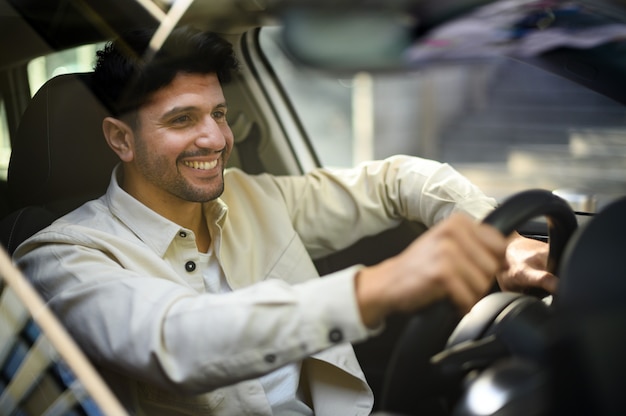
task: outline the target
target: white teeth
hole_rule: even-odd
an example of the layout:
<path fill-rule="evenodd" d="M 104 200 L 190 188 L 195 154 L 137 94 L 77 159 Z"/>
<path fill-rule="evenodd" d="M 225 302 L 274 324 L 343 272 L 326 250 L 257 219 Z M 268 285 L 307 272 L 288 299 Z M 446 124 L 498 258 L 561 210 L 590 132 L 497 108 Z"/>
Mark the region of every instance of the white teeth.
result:
<path fill-rule="evenodd" d="M 213 160 L 215 161 L 208 162 L 188 161 L 184 161 L 185 166 L 196 169 L 203 170 L 208 170 L 213 168 L 217 166 L 217 160 Z"/>

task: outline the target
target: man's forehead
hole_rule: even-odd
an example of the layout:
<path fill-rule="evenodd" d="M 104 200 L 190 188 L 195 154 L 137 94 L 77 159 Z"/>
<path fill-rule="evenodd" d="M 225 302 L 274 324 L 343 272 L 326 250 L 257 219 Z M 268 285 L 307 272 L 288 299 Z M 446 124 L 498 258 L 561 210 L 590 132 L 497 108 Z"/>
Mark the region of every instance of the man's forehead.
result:
<path fill-rule="evenodd" d="M 169 109 L 175 108 L 204 106 L 208 105 L 212 107 L 226 107 L 226 102 L 220 82 L 215 74 L 194 74 L 180 73 L 170 83 L 151 94 L 146 101 L 146 107 L 159 106 L 165 107 Z"/>

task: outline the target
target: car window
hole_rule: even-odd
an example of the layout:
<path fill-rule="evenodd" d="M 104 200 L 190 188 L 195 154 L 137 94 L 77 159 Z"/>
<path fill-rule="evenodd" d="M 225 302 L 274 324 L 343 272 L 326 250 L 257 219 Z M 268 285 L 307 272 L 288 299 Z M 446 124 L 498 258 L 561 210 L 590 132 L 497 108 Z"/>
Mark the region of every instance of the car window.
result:
<path fill-rule="evenodd" d="M 34 95 L 43 84 L 49 79 L 55 76 L 67 73 L 84 72 L 93 70 L 96 50 L 100 49 L 103 44 L 90 44 L 40 57 L 29 62 L 28 67 L 28 78 L 31 91 L 31 95 Z"/>
<path fill-rule="evenodd" d="M 595 211 L 606 202 L 626 193 L 626 113 L 624 106 L 570 81 L 531 66 L 511 60 L 499 59 L 431 66 L 414 72 L 401 71 L 372 74 L 355 74 L 348 77 L 300 67 L 289 60 L 280 45 L 278 28 L 264 28 L 260 35 L 260 44 L 298 115 L 322 164 L 329 166 L 351 166 L 365 159 L 380 158 L 402 153 L 448 162 L 488 193 L 501 200 L 514 193 L 528 188 L 542 188 L 557 191 L 571 202 L 578 211 Z"/>
<path fill-rule="evenodd" d="M 29 62 L 27 68 L 31 96 L 35 94 L 40 87 L 49 79 L 57 75 L 67 73 L 89 71 L 93 69 L 95 53 L 103 44 L 91 44 L 36 58 Z M 8 125 L 4 100 L 0 95 L 0 179 L 6 181 L 11 149 Z"/>

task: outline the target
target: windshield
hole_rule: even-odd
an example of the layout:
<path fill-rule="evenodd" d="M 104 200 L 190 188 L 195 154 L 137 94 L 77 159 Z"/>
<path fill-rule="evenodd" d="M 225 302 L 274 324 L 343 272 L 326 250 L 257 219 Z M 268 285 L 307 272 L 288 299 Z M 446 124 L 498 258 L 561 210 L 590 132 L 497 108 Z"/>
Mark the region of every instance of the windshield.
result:
<path fill-rule="evenodd" d="M 626 193 L 626 113 L 624 106 L 575 83 L 529 65 L 509 59 L 490 58 L 478 61 L 449 63 L 416 71 L 398 71 L 376 74 L 360 73 L 343 78 L 325 72 L 299 67 L 290 61 L 278 45 L 279 28 L 264 28 L 261 33 L 261 46 L 295 108 L 322 163 L 328 166 L 351 166 L 363 160 L 403 153 L 448 162 L 468 177 L 488 194 L 500 200 L 523 189 L 542 188 L 556 191 L 570 201 L 578 211 L 593 212 L 609 201 Z"/>

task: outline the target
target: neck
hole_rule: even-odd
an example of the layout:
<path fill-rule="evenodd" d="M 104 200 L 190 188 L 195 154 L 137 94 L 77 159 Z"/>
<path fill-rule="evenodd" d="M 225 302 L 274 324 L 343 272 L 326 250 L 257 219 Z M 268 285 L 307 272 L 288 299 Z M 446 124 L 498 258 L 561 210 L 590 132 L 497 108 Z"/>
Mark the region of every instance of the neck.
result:
<path fill-rule="evenodd" d="M 190 230 L 195 234 L 197 247 L 200 252 L 207 252 L 211 244 L 211 238 L 206 219 L 204 215 L 203 204 L 199 202 L 191 202 L 172 197 L 166 200 L 151 198 L 151 193 L 142 192 L 140 187 L 134 187 L 126 181 L 122 181 L 122 188 L 131 195 L 158 214 L 179 225 Z"/>
<path fill-rule="evenodd" d="M 206 220 L 205 215 L 201 215 L 201 221 L 199 227 L 195 228 L 190 227 L 196 236 L 196 245 L 199 252 L 205 253 L 209 250 L 211 243 L 211 237 Z"/>
<path fill-rule="evenodd" d="M 208 227 L 207 221 L 204 214 L 203 205 L 200 203 L 188 203 L 173 209 L 171 209 L 166 212 L 160 212 L 158 213 L 179 225 L 192 231 L 196 238 L 196 244 L 199 251 L 204 253 L 208 252 L 211 242 L 211 236 Z"/>
<path fill-rule="evenodd" d="M 211 242 L 211 237 L 208 226 L 201 203 L 193 203 L 193 206 L 180 207 L 174 210 L 172 210 L 167 214 L 160 212 L 158 213 L 183 227 L 192 230 L 196 238 L 196 244 L 198 251 L 204 253 L 208 252 Z"/>

